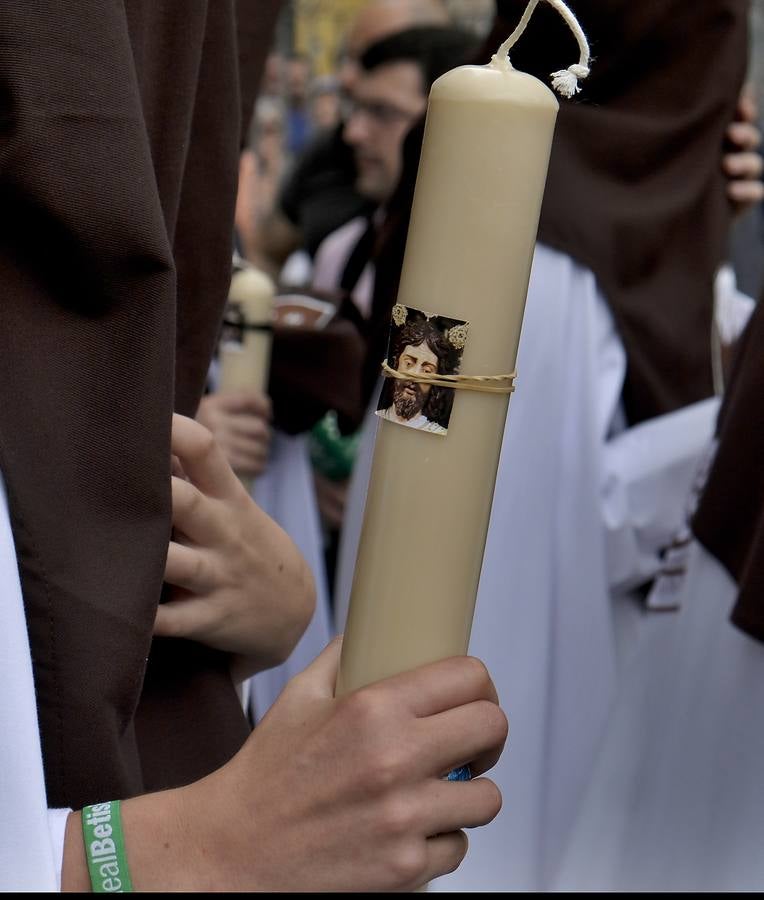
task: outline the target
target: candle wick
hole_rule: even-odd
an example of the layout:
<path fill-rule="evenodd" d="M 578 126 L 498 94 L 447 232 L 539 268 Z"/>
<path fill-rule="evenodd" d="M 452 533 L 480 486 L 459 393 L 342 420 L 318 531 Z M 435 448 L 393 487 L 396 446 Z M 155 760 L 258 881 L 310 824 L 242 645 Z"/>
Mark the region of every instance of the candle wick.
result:
<path fill-rule="evenodd" d="M 580 91 L 579 80 L 585 79 L 589 74 L 590 51 L 587 39 L 574 14 L 562 0 L 545 0 L 559 12 L 573 33 L 578 43 L 580 52 L 579 62 L 551 74 L 553 88 L 564 97 L 570 98 Z M 530 0 L 516 28 L 498 50 L 492 59 L 493 63 L 502 68 L 511 67 L 509 59 L 509 51 L 524 32 L 540 0 Z"/>

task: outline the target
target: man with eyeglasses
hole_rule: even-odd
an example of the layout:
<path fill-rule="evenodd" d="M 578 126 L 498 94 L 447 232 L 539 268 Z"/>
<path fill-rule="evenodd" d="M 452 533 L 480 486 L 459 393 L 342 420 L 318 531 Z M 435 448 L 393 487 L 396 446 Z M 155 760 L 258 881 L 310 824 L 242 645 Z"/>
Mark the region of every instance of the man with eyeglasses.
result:
<path fill-rule="evenodd" d="M 355 187 L 357 193 L 371 204 L 369 211 L 350 220 L 325 238 L 316 251 L 312 285 L 317 291 L 349 293 L 363 316 L 368 316 L 373 282 L 371 262 L 376 229 L 384 218 L 384 208 L 397 186 L 402 173 L 404 140 L 412 127 L 425 113 L 430 86 L 443 73 L 467 60 L 474 51 L 475 43 L 473 36 L 455 27 L 424 26 L 408 29 L 385 38 L 368 48 L 360 58 L 360 71 L 346 95 L 343 105 L 344 120 L 343 139 L 351 151 L 356 174 Z"/>
<path fill-rule="evenodd" d="M 424 111 L 426 106 L 425 75 L 418 63 L 406 55 L 399 59 L 395 58 L 399 46 L 402 53 L 415 52 L 418 44 L 425 53 L 434 33 L 429 29 L 415 29 L 390 38 L 371 48 L 364 60 L 366 67 L 344 105 L 345 120 L 344 139 L 352 149 L 357 173 L 356 187 L 360 195 L 383 204 L 391 194 L 400 176 L 402 142 L 412 124 Z M 435 39 L 441 39 L 441 34 L 435 31 Z M 378 59 L 382 60 L 381 64 L 374 65 Z"/>

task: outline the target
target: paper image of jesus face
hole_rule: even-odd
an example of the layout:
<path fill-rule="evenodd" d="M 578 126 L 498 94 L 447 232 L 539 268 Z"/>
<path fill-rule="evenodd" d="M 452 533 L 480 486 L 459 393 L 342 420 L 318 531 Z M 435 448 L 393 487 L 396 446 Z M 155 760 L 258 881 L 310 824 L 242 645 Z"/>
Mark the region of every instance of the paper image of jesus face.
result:
<path fill-rule="evenodd" d="M 392 330 L 387 365 L 403 376 L 410 374 L 413 379 L 456 374 L 464 343 L 457 341 L 458 347 L 448 336 L 455 325 L 467 325 L 461 321 L 427 314 L 418 310 L 396 306 L 397 314 Z M 412 380 L 390 377 L 384 387 L 377 412 L 381 418 L 412 428 L 442 435 L 446 434 L 453 401 L 453 388 Z"/>

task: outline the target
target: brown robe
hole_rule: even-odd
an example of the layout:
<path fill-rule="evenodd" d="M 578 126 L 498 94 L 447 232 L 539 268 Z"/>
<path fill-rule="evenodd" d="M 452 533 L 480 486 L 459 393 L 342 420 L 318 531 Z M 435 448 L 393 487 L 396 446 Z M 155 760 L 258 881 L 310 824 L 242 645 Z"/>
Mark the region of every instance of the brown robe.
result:
<path fill-rule="evenodd" d="M 719 418 L 717 454 L 693 522 L 694 531 L 701 541 L 724 565 L 739 584 L 739 596 L 731 620 L 743 630 L 764 642 L 764 303 L 760 301 L 741 340 L 735 366 Z"/>
<path fill-rule="evenodd" d="M 229 280 L 240 121 L 234 0 L 122 0 L 43 4 L 6 0 L 0 6 L 0 384 L 0 465 L 7 487 L 31 643 L 49 806 L 76 806 L 196 779 L 232 756 L 248 732 L 222 655 L 179 641 L 150 642 L 170 531 L 169 436 L 171 411 L 194 413 L 204 381 Z M 239 22 L 251 21 L 276 4 L 241 0 Z"/>

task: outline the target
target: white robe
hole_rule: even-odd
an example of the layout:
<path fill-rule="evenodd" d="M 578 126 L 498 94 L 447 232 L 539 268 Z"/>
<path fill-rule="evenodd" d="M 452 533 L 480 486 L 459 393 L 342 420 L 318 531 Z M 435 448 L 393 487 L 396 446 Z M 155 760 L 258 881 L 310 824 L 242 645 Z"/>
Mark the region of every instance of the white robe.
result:
<path fill-rule="evenodd" d="M 657 571 L 658 552 L 682 525 L 692 481 L 712 434 L 718 403 L 712 399 L 619 433 L 620 397 L 626 369 L 625 353 L 606 304 L 591 273 L 564 256 L 539 245 L 536 254 L 518 363 L 519 385 L 510 409 L 469 652 L 485 660 L 510 718 L 510 747 L 492 774 L 505 795 L 505 808 L 494 824 L 471 835 L 471 852 L 461 870 L 440 882 L 442 889 L 511 889 L 544 890 L 554 884 L 616 696 L 623 644 L 635 623 L 614 606 L 612 588 L 637 584 Z"/>
<path fill-rule="evenodd" d="M 728 618 L 737 589 L 727 573 L 714 558 L 695 544 L 679 613 L 646 616 L 625 654 L 616 701 L 588 788 L 575 821 L 554 887 L 562 890 L 601 891 L 759 891 L 764 883 L 764 699 L 764 647 L 729 624 Z"/>
<path fill-rule="evenodd" d="M 258 721 L 273 703 L 289 680 L 304 669 L 324 648 L 333 635 L 323 553 L 323 542 L 306 437 L 301 435 L 291 437 L 275 430 L 273 437 L 268 467 L 263 475 L 254 482 L 252 494 L 258 505 L 286 531 L 308 562 L 316 583 L 316 609 L 308 628 L 286 662 L 275 668 L 259 673 L 250 680 L 250 687 L 253 718 Z"/>
<path fill-rule="evenodd" d="M 68 810 L 47 810 L 46 797 L 31 660 L 21 589 L 4 484 L 0 475 L 0 684 L 3 688 L 0 692 L 0 891 L 54 891 L 59 890 L 65 825 Z"/>
<path fill-rule="evenodd" d="M 508 749 L 491 775 L 501 787 L 506 806 L 492 825 L 470 834 L 470 854 L 457 872 L 434 883 L 434 890 L 539 890 L 551 885 L 589 778 L 614 697 L 618 668 L 618 625 L 613 616 L 610 585 L 631 583 L 657 567 L 656 549 L 680 527 L 697 462 L 712 433 L 717 402 L 707 401 L 614 437 L 625 370 L 625 353 L 593 275 L 564 255 L 539 244 L 536 251 L 518 360 L 518 387 L 510 405 L 469 651 L 487 663 L 511 722 Z M 357 534 L 346 533 L 343 540 L 337 610 L 346 609 Z M 353 484 L 352 496 L 361 507 L 365 489 Z M 349 510 L 349 522 L 361 519 L 357 508 Z M 359 478 L 368 466 L 368 459 L 359 465 Z"/>

